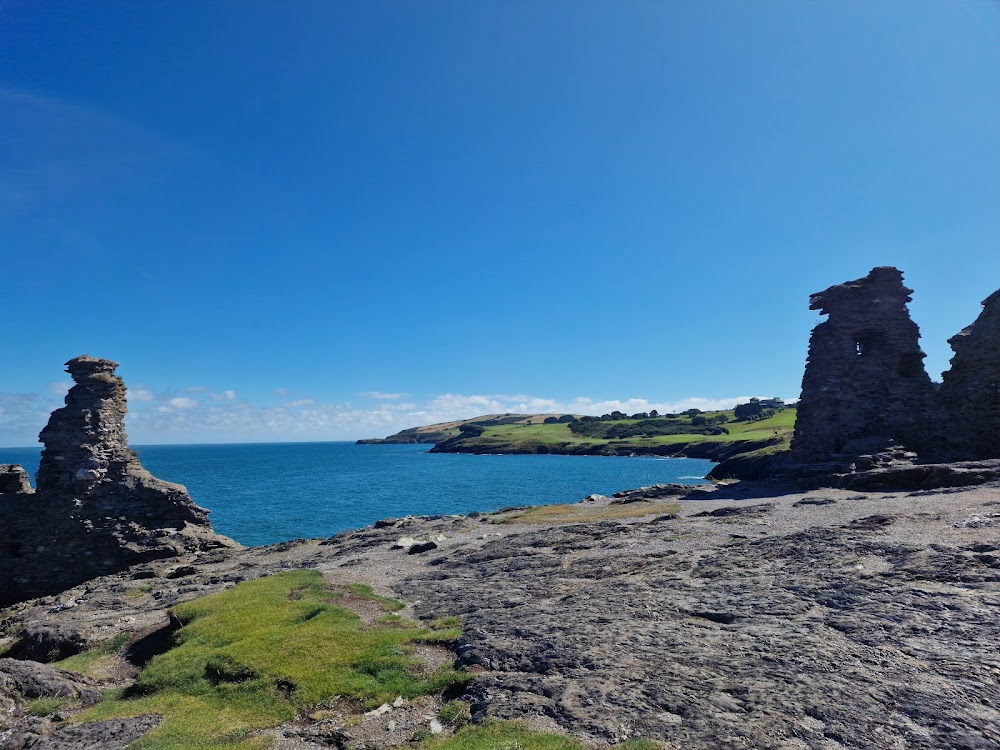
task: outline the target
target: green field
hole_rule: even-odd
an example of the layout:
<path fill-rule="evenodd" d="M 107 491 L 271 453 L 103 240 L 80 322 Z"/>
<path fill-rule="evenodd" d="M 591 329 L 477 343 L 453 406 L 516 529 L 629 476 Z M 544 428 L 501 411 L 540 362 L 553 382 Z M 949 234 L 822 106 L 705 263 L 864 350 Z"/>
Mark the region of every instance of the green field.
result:
<path fill-rule="evenodd" d="M 273 575 L 241 584 L 228 591 L 179 605 L 170 611 L 181 627 L 173 635 L 171 647 L 145 664 L 134 685 L 76 716 L 82 722 L 152 713 L 164 715 L 163 723 L 129 746 L 138 750 L 178 750 L 203 749 L 262 750 L 272 743 L 258 731 L 289 721 L 329 700 L 348 701 L 360 712 L 396 698 L 438 693 L 468 677 L 447 666 L 431 672 L 410 653 L 416 643 L 453 642 L 461 633 L 452 623 L 433 623 L 429 627 L 393 614 L 402 604 L 373 595 L 366 586 L 329 588 L 315 569 Z M 381 608 L 386 614 L 369 624 L 344 605 L 363 599 Z"/>
<path fill-rule="evenodd" d="M 694 431 L 648 437 L 634 436 L 617 440 L 575 434 L 568 423 L 546 424 L 510 424 L 486 427 L 480 436 L 458 437 L 456 447 L 487 447 L 492 445 L 509 449 L 542 445 L 556 448 L 593 447 L 612 445 L 638 448 L 708 442 L 715 443 L 730 443 L 738 441 L 770 441 L 787 444 L 791 439 L 796 413 L 795 408 L 787 408 L 768 418 L 754 422 L 735 422 L 733 411 L 705 412 L 699 416 L 705 417 L 724 416 L 729 420 L 716 426 L 726 430 L 722 434 L 708 435 Z M 641 421 L 626 419 L 600 423 L 607 426 L 620 425 L 637 425 Z M 686 416 L 662 421 L 680 424 L 691 424 L 692 417 Z"/>

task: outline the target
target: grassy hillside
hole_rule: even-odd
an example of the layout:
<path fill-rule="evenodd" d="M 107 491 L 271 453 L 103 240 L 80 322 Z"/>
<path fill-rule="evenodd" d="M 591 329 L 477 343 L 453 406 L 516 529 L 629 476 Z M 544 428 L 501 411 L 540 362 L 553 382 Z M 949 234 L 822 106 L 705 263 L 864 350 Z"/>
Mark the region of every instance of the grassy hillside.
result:
<path fill-rule="evenodd" d="M 484 427 L 503 426 L 541 426 L 545 419 L 562 415 L 540 414 L 519 414 L 507 413 L 480 416 L 470 419 L 413 427 L 382 439 L 363 439 L 356 442 L 360 444 L 439 443 L 459 436 L 463 425 L 471 425 Z M 570 415 L 578 417 L 581 415 Z"/>
<path fill-rule="evenodd" d="M 412 428 L 381 440 L 362 440 L 358 443 L 433 443 L 432 452 L 491 454 L 650 455 L 704 458 L 721 463 L 710 475 L 713 479 L 768 477 L 783 460 L 791 442 L 797 412 L 795 408 L 786 408 L 758 421 L 737 421 L 734 410 L 667 415 L 641 419 L 612 419 L 553 414 L 514 414 L 488 415 L 472 419 Z"/>
<path fill-rule="evenodd" d="M 553 453 L 615 455 L 643 454 L 682 455 L 722 460 L 738 453 L 766 449 L 771 453 L 787 449 L 791 439 L 796 411 L 790 407 L 766 419 L 753 422 L 736 422 L 732 411 L 708 412 L 699 415 L 639 420 L 629 419 L 606 421 L 546 424 L 537 422 L 498 424 L 462 432 L 435 445 L 434 452 L 509 453 Z M 715 425 L 695 424 L 702 421 L 715 421 Z"/>
<path fill-rule="evenodd" d="M 713 442 L 730 442 L 749 439 L 753 440 L 773 438 L 777 432 L 779 437 L 790 439 L 795 419 L 796 409 L 787 409 L 767 419 L 754 422 L 742 422 L 728 421 L 717 426 L 729 431 L 716 434 L 698 431 L 691 423 L 692 417 L 685 416 L 672 419 L 642 420 L 618 420 L 599 423 L 603 426 L 619 426 L 638 425 L 641 421 L 671 423 L 692 428 L 667 435 L 635 436 L 617 440 L 583 435 L 573 431 L 570 424 L 511 424 L 486 428 L 480 439 L 551 444 L 567 443 L 576 444 L 595 444 L 625 442 L 631 445 L 665 445 L 709 440 Z M 701 416 L 725 415 L 729 421 L 734 419 L 732 411 L 706 412 Z"/>

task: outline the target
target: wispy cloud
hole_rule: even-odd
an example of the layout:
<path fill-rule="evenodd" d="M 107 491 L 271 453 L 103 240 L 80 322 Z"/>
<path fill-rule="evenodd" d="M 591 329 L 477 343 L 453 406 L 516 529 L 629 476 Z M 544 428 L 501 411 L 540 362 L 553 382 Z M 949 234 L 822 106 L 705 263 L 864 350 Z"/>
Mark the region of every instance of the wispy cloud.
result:
<path fill-rule="evenodd" d="M 65 396 L 69 389 L 74 384 L 69 380 L 65 380 L 61 381 L 54 381 L 47 384 L 48 391 L 53 395 L 61 397 Z"/>
<path fill-rule="evenodd" d="M 20 393 L 0 392 L 0 446 L 33 445 L 41 428 L 46 423 L 51 412 L 63 405 L 62 400 L 51 393 L 42 396 L 35 393 Z"/>
<path fill-rule="evenodd" d="M 326 440 L 384 436 L 409 427 L 468 418 L 491 413 L 566 413 L 598 415 L 618 410 L 631 414 L 655 409 L 663 413 L 678 412 L 692 408 L 707 410 L 727 408 L 748 400 L 749 396 L 722 398 L 691 397 L 672 401 L 631 398 L 622 400 L 579 397 L 567 401 L 527 394 L 467 394 L 445 393 L 419 403 L 382 399 L 376 406 L 357 406 L 348 402 L 327 403 L 311 398 L 301 398 L 270 406 L 232 400 L 222 400 L 210 395 L 178 408 L 179 397 L 166 398 L 158 408 L 135 407 L 129 414 L 129 433 L 140 442 L 170 442 L 224 440 Z"/>
<path fill-rule="evenodd" d="M 419 401 L 390 398 L 374 399 L 374 404 L 357 406 L 348 402 L 330 403 L 304 396 L 274 406 L 241 400 L 233 388 L 216 393 L 202 387 L 183 387 L 167 392 L 156 392 L 141 385 L 128 391 L 129 407 L 127 426 L 131 439 L 137 443 L 331 440 L 386 436 L 405 428 L 490 414 L 516 413 L 599 414 L 620 411 L 630 414 L 655 409 L 662 413 L 679 412 L 692 408 L 707 410 L 729 408 L 748 399 L 749 395 L 724 398 L 692 397 L 669 401 L 643 398 L 603 399 L 583 396 L 565 400 L 527 394 L 480 394 L 444 393 Z M 47 394 L 0 394 L 0 445 L 30 444 L 48 418 L 49 411 L 59 406 L 54 388 Z"/>
<path fill-rule="evenodd" d="M 366 391 L 358 394 L 359 396 L 370 399 L 379 400 L 400 400 L 409 394 L 401 393 L 389 393 L 378 391 Z"/>

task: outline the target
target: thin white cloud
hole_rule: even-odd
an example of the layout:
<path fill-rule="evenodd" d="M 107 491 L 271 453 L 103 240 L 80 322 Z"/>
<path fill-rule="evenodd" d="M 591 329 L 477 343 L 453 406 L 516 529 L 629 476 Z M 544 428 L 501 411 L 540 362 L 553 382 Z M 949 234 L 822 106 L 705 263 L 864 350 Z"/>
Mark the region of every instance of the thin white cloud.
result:
<path fill-rule="evenodd" d="M 62 397 L 65 396 L 72 385 L 72 381 L 66 380 L 64 381 L 54 381 L 47 384 L 47 388 L 51 394 Z"/>
<path fill-rule="evenodd" d="M 584 396 L 563 400 L 528 394 L 478 394 L 444 393 L 422 401 L 383 399 L 357 406 L 349 402 L 327 403 L 310 398 L 301 398 L 270 406 L 240 400 L 232 388 L 219 393 L 185 390 L 157 393 L 142 386 L 128 390 L 130 408 L 126 426 L 133 441 L 140 443 L 180 442 L 222 442 L 292 440 L 338 440 L 385 436 L 406 428 L 485 415 L 510 413 L 601 414 L 619 411 L 631 414 L 655 409 L 661 413 L 678 413 L 694 407 L 704 411 L 723 409 L 748 400 L 749 395 L 725 398 L 691 397 L 672 401 L 641 398 L 603 399 Z M 58 408 L 53 387 L 48 395 L 0 393 L 0 445 L 31 445 L 53 409 Z"/>
<path fill-rule="evenodd" d="M 287 388 L 282 387 L 278 387 L 274 389 L 274 393 L 279 396 L 286 396 L 289 392 Z"/>
<path fill-rule="evenodd" d="M 377 400 L 400 400 L 408 394 L 402 393 L 389 393 L 378 391 L 366 391 L 356 394 L 362 397 Z"/>
<path fill-rule="evenodd" d="M 38 433 L 48 420 L 51 411 L 61 406 L 51 395 L 42 397 L 35 393 L 20 393 L 0 392 L 0 446 L 32 445 L 36 443 Z"/>

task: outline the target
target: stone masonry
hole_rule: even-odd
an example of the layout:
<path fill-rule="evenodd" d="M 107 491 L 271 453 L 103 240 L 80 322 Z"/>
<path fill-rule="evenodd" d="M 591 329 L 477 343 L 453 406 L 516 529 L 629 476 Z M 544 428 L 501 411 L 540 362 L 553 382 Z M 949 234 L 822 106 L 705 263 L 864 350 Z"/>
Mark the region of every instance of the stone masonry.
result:
<path fill-rule="evenodd" d="M 824 460 L 836 454 L 877 452 L 895 441 L 917 450 L 925 443 L 924 429 L 934 401 L 934 388 L 924 368 L 918 328 L 910 318 L 907 307 L 912 291 L 903 285 L 901 271 L 891 267 L 877 267 L 864 278 L 831 287 L 810 297 L 810 308 L 829 316 L 828 320 L 816 326 L 812 333 L 792 447 L 793 460 L 804 462 Z"/>
<path fill-rule="evenodd" d="M 183 486 L 158 480 L 145 470 L 129 449 L 124 425 L 126 386 L 115 373 L 117 363 L 84 355 L 69 361 L 66 366 L 75 383 L 66 396 L 64 407 L 54 411 L 39 438 L 45 444 L 37 477 L 37 491 L 31 492 L 24 470 L 18 466 L 0 466 L 0 567 L 5 574 L 0 580 L 0 607 L 29 598 L 56 593 L 94 577 L 119 571 L 138 563 L 192 551 L 239 545 L 211 530 L 207 511 L 194 504 Z"/>
<path fill-rule="evenodd" d="M 940 392 L 942 415 L 940 427 L 941 437 L 947 456 L 951 458 L 980 459 L 1000 458 L 1000 291 L 996 291 L 983 302 L 984 309 L 976 322 L 948 340 L 955 352 L 950 370 L 944 374 Z"/>

